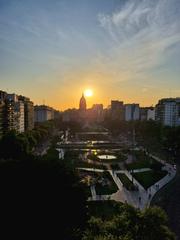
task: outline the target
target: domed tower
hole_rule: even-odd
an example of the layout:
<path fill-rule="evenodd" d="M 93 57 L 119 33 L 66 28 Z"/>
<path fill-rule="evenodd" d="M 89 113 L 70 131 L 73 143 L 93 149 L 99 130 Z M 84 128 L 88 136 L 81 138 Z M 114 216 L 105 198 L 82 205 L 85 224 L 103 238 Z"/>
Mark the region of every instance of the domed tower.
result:
<path fill-rule="evenodd" d="M 86 100 L 84 96 L 84 95 L 83 93 L 79 103 L 79 110 L 81 110 L 85 111 L 86 109 Z"/>

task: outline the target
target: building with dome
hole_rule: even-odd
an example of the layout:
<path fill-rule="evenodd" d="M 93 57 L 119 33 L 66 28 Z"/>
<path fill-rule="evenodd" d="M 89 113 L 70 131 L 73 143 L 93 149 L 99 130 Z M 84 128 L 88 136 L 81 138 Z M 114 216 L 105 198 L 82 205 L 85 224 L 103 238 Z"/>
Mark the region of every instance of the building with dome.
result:
<path fill-rule="evenodd" d="M 86 103 L 86 100 L 84 96 L 84 95 L 83 93 L 79 103 L 79 110 L 84 111 L 86 111 L 86 105 L 87 107 Z"/>

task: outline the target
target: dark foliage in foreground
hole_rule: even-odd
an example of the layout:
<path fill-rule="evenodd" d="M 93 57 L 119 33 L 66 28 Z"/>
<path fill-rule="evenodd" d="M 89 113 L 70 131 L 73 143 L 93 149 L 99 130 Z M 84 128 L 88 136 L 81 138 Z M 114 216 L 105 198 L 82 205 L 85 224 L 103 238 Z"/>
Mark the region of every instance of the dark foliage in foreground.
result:
<path fill-rule="evenodd" d="M 96 217 L 92 216 L 89 221 L 89 225 L 84 235 L 83 240 L 175 240 L 174 234 L 168 229 L 167 224 L 167 219 L 166 215 L 162 209 L 156 207 L 147 209 L 142 212 L 128 205 L 119 205 L 119 208 L 116 203 L 115 207 L 116 211 L 110 217 L 109 213 L 105 218 L 100 214 L 101 218 L 97 216 L 97 209 L 95 209 L 95 216 Z M 112 203 L 114 207 L 114 203 Z"/>
<path fill-rule="evenodd" d="M 60 239 L 79 239 L 80 237 L 79 233 L 83 228 L 86 221 L 86 197 L 83 189 L 79 182 L 78 177 L 70 170 L 61 163 L 57 161 L 28 160 L 24 161 L 1 161 L 0 166 L 0 189 L 1 195 L 0 200 L 1 212 L 0 216 L 1 224 L 0 226 L 1 234 L 5 231 L 7 236 L 12 233 L 13 238 L 20 237 L 26 239 L 29 237 L 32 239 L 37 238 L 42 239 L 46 237 L 49 239 L 54 239 L 56 235 Z"/>

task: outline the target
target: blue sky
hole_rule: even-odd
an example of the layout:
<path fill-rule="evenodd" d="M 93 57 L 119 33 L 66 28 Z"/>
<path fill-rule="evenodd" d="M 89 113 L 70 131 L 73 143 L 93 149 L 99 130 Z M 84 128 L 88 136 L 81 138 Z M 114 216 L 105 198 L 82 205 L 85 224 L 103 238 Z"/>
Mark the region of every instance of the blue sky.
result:
<path fill-rule="evenodd" d="M 0 0 L 0 88 L 7 91 L 21 93 L 30 97 L 36 103 L 42 103 L 45 99 L 45 103 L 60 109 L 71 107 L 77 107 L 79 98 L 83 90 L 88 87 L 94 89 L 94 97 L 88 100 L 89 106 L 95 102 L 102 102 L 106 106 L 113 99 L 119 99 L 128 102 L 139 102 L 142 106 L 155 104 L 159 98 L 173 96 L 180 96 L 180 0 L 175 0 Z"/>

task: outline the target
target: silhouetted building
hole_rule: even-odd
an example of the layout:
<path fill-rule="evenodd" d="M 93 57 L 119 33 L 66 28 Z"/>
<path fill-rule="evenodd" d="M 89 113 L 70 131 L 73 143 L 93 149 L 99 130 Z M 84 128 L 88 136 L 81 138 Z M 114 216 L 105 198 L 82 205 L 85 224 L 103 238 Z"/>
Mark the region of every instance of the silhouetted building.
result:
<path fill-rule="evenodd" d="M 7 99 L 5 101 L 4 119 L 4 133 L 5 133 L 11 130 L 16 130 L 15 127 L 16 123 L 15 125 L 14 110 L 14 102 Z"/>
<path fill-rule="evenodd" d="M 114 100 L 112 100 L 111 103 L 111 119 L 114 120 L 120 120 L 120 121 L 124 120 L 124 106 L 122 101 Z"/>
<path fill-rule="evenodd" d="M 30 99 L 26 97 L 22 96 L 19 96 L 18 99 L 24 103 L 24 117 L 25 123 L 24 121 L 25 131 L 32 130 L 34 127 L 34 106 L 32 101 L 30 101 Z"/>
<path fill-rule="evenodd" d="M 0 90 L 0 101 L 5 101 L 7 94 L 6 92 Z"/>
<path fill-rule="evenodd" d="M 84 96 L 84 95 L 83 93 L 79 103 L 79 110 L 84 111 L 85 111 L 87 106 L 86 105 L 86 100 Z"/>
<path fill-rule="evenodd" d="M 4 102 L 0 100 L 0 138 L 3 136 L 4 132 L 4 128 L 5 114 L 5 103 Z"/>
<path fill-rule="evenodd" d="M 103 105 L 104 104 L 94 104 L 92 107 L 91 112 L 92 110 L 92 115 L 94 119 L 94 121 L 98 122 L 102 122 L 104 120 Z"/>
<path fill-rule="evenodd" d="M 65 122 L 78 122 L 79 120 L 79 110 L 75 109 L 68 109 L 64 111 L 62 115 L 62 121 Z"/>

